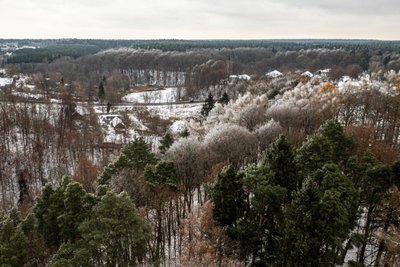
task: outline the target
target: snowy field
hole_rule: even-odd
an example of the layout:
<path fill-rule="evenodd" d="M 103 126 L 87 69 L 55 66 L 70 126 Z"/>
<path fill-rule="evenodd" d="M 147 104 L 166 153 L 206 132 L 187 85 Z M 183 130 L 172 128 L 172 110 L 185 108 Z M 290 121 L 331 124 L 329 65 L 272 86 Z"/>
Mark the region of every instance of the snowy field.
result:
<path fill-rule="evenodd" d="M 134 103 L 167 103 L 179 101 L 179 99 L 177 99 L 177 88 L 176 88 L 170 87 L 172 88 L 167 88 L 163 90 L 151 91 L 132 93 L 122 97 L 122 101 Z"/>
<path fill-rule="evenodd" d="M 161 118 L 173 118 L 186 119 L 199 116 L 203 103 L 194 103 L 192 104 L 174 104 L 170 105 L 152 106 L 147 106 L 147 109 L 154 114 L 158 114 Z"/>
<path fill-rule="evenodd" d="M 13 78 L 0 78 L 0 87 L 2 87 L 7 86 L 12 84 L 13 80 Z"/>

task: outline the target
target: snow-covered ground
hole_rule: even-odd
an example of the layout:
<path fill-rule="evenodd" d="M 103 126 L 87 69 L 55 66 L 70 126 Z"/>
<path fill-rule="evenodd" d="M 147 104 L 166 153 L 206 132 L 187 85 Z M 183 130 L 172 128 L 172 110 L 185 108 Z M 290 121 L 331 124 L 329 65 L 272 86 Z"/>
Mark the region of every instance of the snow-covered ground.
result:
<path fill-rule="evenodd" d="M 0 77 L 0 87 L 2 87 L 7 86 L 12 84 L 15 78 L 15 83 L 16 87 L 21 88 L 27 88 L 31 90 L 33 90 L 37 87 L 33 86 L 35 85 L 29 84 L 31 80 L 32 79 L 28 76 L 24 75 L 16 75 L 12 77 Z M 5 71 L 4 69 L 0 69 L 0 74 L 1 74 L 5 75 Z"/>
<path fill-rule="evenodd" d="M 36 94 L 21 92 L 12 92 L 13 95 L 24 98 L 29 99 L 44 99 L 45 97 L 44 95 L 40 94 Z"/>
<path fill-rule="evenodd" d="M 180 133 L 185 130 L 186 127 L 187 129 L 187 122 L 183 120 L 178 120 L 174 122 L 170 127 L 170 131 L 174 134 Z"/>
<path fill-rule="evenodd" d="M 167 103 L 179 101 L 179 99 L 177 99 L 177 88 L 171 87 L 172 88 L 167 88 L 163 90 L 151 91 L 132 93 L 122 97 L 122 101 L 136 103 Z"/>
<path fill-rule="evenodd" d="M 154 114 L 158 114 L 160 117 L 165 118 L 175 118 L 186 119 L 195 117 L 199 115 L 203 104 L 201 103 L 194 103 L 192 104 L 178 104 L 155 106 L 148 106 L 147 109 Z"/>
<path fill-rule="evenodd" d="M 2 87 L 7 86 L 12 84 L 13 80 L 13 78 L 0 78 L 0 87 Z"/>
<path fill-rule="evenodd" d="M 135 107 L 125 106 L 116 106 L 112 107 L 112 113 L 105 115 L 105 108 L 101 106 L 94 106 L 94 110 L 99 116 L 99 122 L 102 127 L 105 138 L 104 142 L 117 143 L 124 143 L 131 139 L 142 135 L 144 131 L 148 130 L 148 128 L 137 116 L 135 112 Z M 164 119 L 170 119 L 174 121 L 170 127 L 171 132 L 175 134 L 182 132 L 186 128 L 188 128 L 188 124 L 190 120 L 198 116 L 202 107 L 202 103 L 193 103 L 189 104 L 170 104 L 141 107 L 148 110 L 152 115 L 159 116 Z M 125 130 L 121 131 L 116 130 L 116 126 L 119 125 L 121 112 L 127 112 L 128 115 L 131 122 L 129 127 Z M 81 115 L 89 113 L 86 106 L 77 105 L 77 110 Z"/>

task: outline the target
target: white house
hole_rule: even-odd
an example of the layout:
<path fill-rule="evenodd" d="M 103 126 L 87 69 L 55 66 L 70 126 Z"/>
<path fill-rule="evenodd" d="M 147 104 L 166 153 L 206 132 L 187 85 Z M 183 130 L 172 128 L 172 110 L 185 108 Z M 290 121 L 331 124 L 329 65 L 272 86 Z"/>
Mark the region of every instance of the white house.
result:
<path fill-rule="evenodd" d="M 284 76 L 282 75 L 284 74 L 276 70 L 275 70 L 273 71 L 272 71 L 266 74 L 266 76 L 267 76 L 271 78 L 276 78 Z"/>

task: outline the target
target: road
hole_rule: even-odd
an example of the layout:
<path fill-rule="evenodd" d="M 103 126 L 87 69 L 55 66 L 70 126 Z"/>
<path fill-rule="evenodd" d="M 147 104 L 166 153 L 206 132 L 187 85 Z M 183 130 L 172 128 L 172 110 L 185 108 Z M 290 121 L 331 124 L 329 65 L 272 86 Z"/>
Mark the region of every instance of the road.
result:
<path fill-rule="evenodd" d="M 175 102 L 153 103 L 138 103 L 124 102 L 113 104 L 111 104 L 111 107 L 126 107 L 133 106 L 131 107 L 140 106 L 155 106 L 174 105 L 178 105 L 195 104 L 204 103 L 204 100 L 197 100 L 195 101 L 185 101 Z M 39 99 L 22 99 L 8 100 L 2 99 L 1 98 L 0 103 L 22 103 L 43 104 L 62 104 L 62 102 L 53 102 L 45 100 Z M 77 101 L 79 102 L 73 102 L 79 105 L 90 105 L 94 106 L 107 107 L 107 103 L 89 102 L 81 102 Z"/>

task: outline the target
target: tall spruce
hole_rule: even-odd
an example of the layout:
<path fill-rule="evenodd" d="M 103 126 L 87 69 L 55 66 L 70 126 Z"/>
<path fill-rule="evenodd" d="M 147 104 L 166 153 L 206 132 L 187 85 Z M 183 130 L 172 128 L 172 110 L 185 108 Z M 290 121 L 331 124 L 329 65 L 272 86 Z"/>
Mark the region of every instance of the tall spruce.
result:
<path fill-rule="evenodd" d="M 269 169 L 273 173 L 271 179 L 273 184 L 281 186 L 287 189 L 286 201 L 290 203 L 291 194 L 299 188 L 301 181 L 299 173 L 299 169 L 295 160 L 295 152 L 293 148 L 286 138 L 282 135 L 277 141 L 273 143 L 269 149 L 266 154 L 266 163 Z"/>
<path fill-rule="evenodd" d="M 234 167 L 228 166 L 223 169 L 218 175 L 217 178 L 216 183 L 212 190 L 212 198 L 214 205 L 213 217 L 221 226 L 226 227 L 230 227 L 235 226 L 237 222 L 243 215 L 245 207 L 245 196 L 243 188 L 243 173 L 236 171 Z"/>
<path fill-rule="evenodd" d="M 282 245 L 282 266 L 331 266 L 342 264 L 343 258 L 337 253 L 343 250 L 344 243 L 349 237 L 351 232 L 356 225 L 359 193 L 354 186 L 351 180 L 342 173 L 336 164 L 327 164 L 313 175 L 308 177 L 304 183 L 302 188 L 295 197 L 292 205 L 288 206 L 285 216 L 286 222 L 284 235 L 285 241 Z"/>
<path fill-rule="evenodd" d="M 100 102 L 103 102 L 105 99 L 105 94 L 104 83 L 105 82 L 101 81 L 98 88 L 98 97 Z"/>
<path fill-rule="evenodd" d="M 143 138 L 137 138 L 125 145 L 117 159 L 106 167 L 103 172 L 99 178 L 99 183 L 104 185 L 109 184 L 112 177 L 120 172 L 124 169 L 129 170 L 138 174 L 143 172 L 147 164 L 156 164 L 156 159 L 149 146 L 144 140 Z"/>
<path fill-rule="evenodd" d="M 146 243 L 150 237 L 150 229 L 138 215 L 135 207 L 132 201 L 125 192 L 118 194 L 109 191 L 101 198 L 100 202 L 93 207 L 93 214 L 82 223 L 79 228 L 86 243 L 91 257 L 91 266 L 136 266 L 143 261 L 146 253 Z"/>
<path fill-rule="evenodd" d="M 201 112 L 201 116 L 202 115 L 205 117 L 207 117 L 212 109 L 213 109 L 215 105 L 215 101 L 212 94 L 210 92 L 205 100 L 205 104 L 204 102 Z"/>
<path fill-rule="evenodd" d="M 173 144 L 174 140 L 170 132 L 167 132 L 160 141 L 160 146 L 158 147 L 160 151 L 161 154 L 165 154 L 165 153 L 172 144 Z"/>

